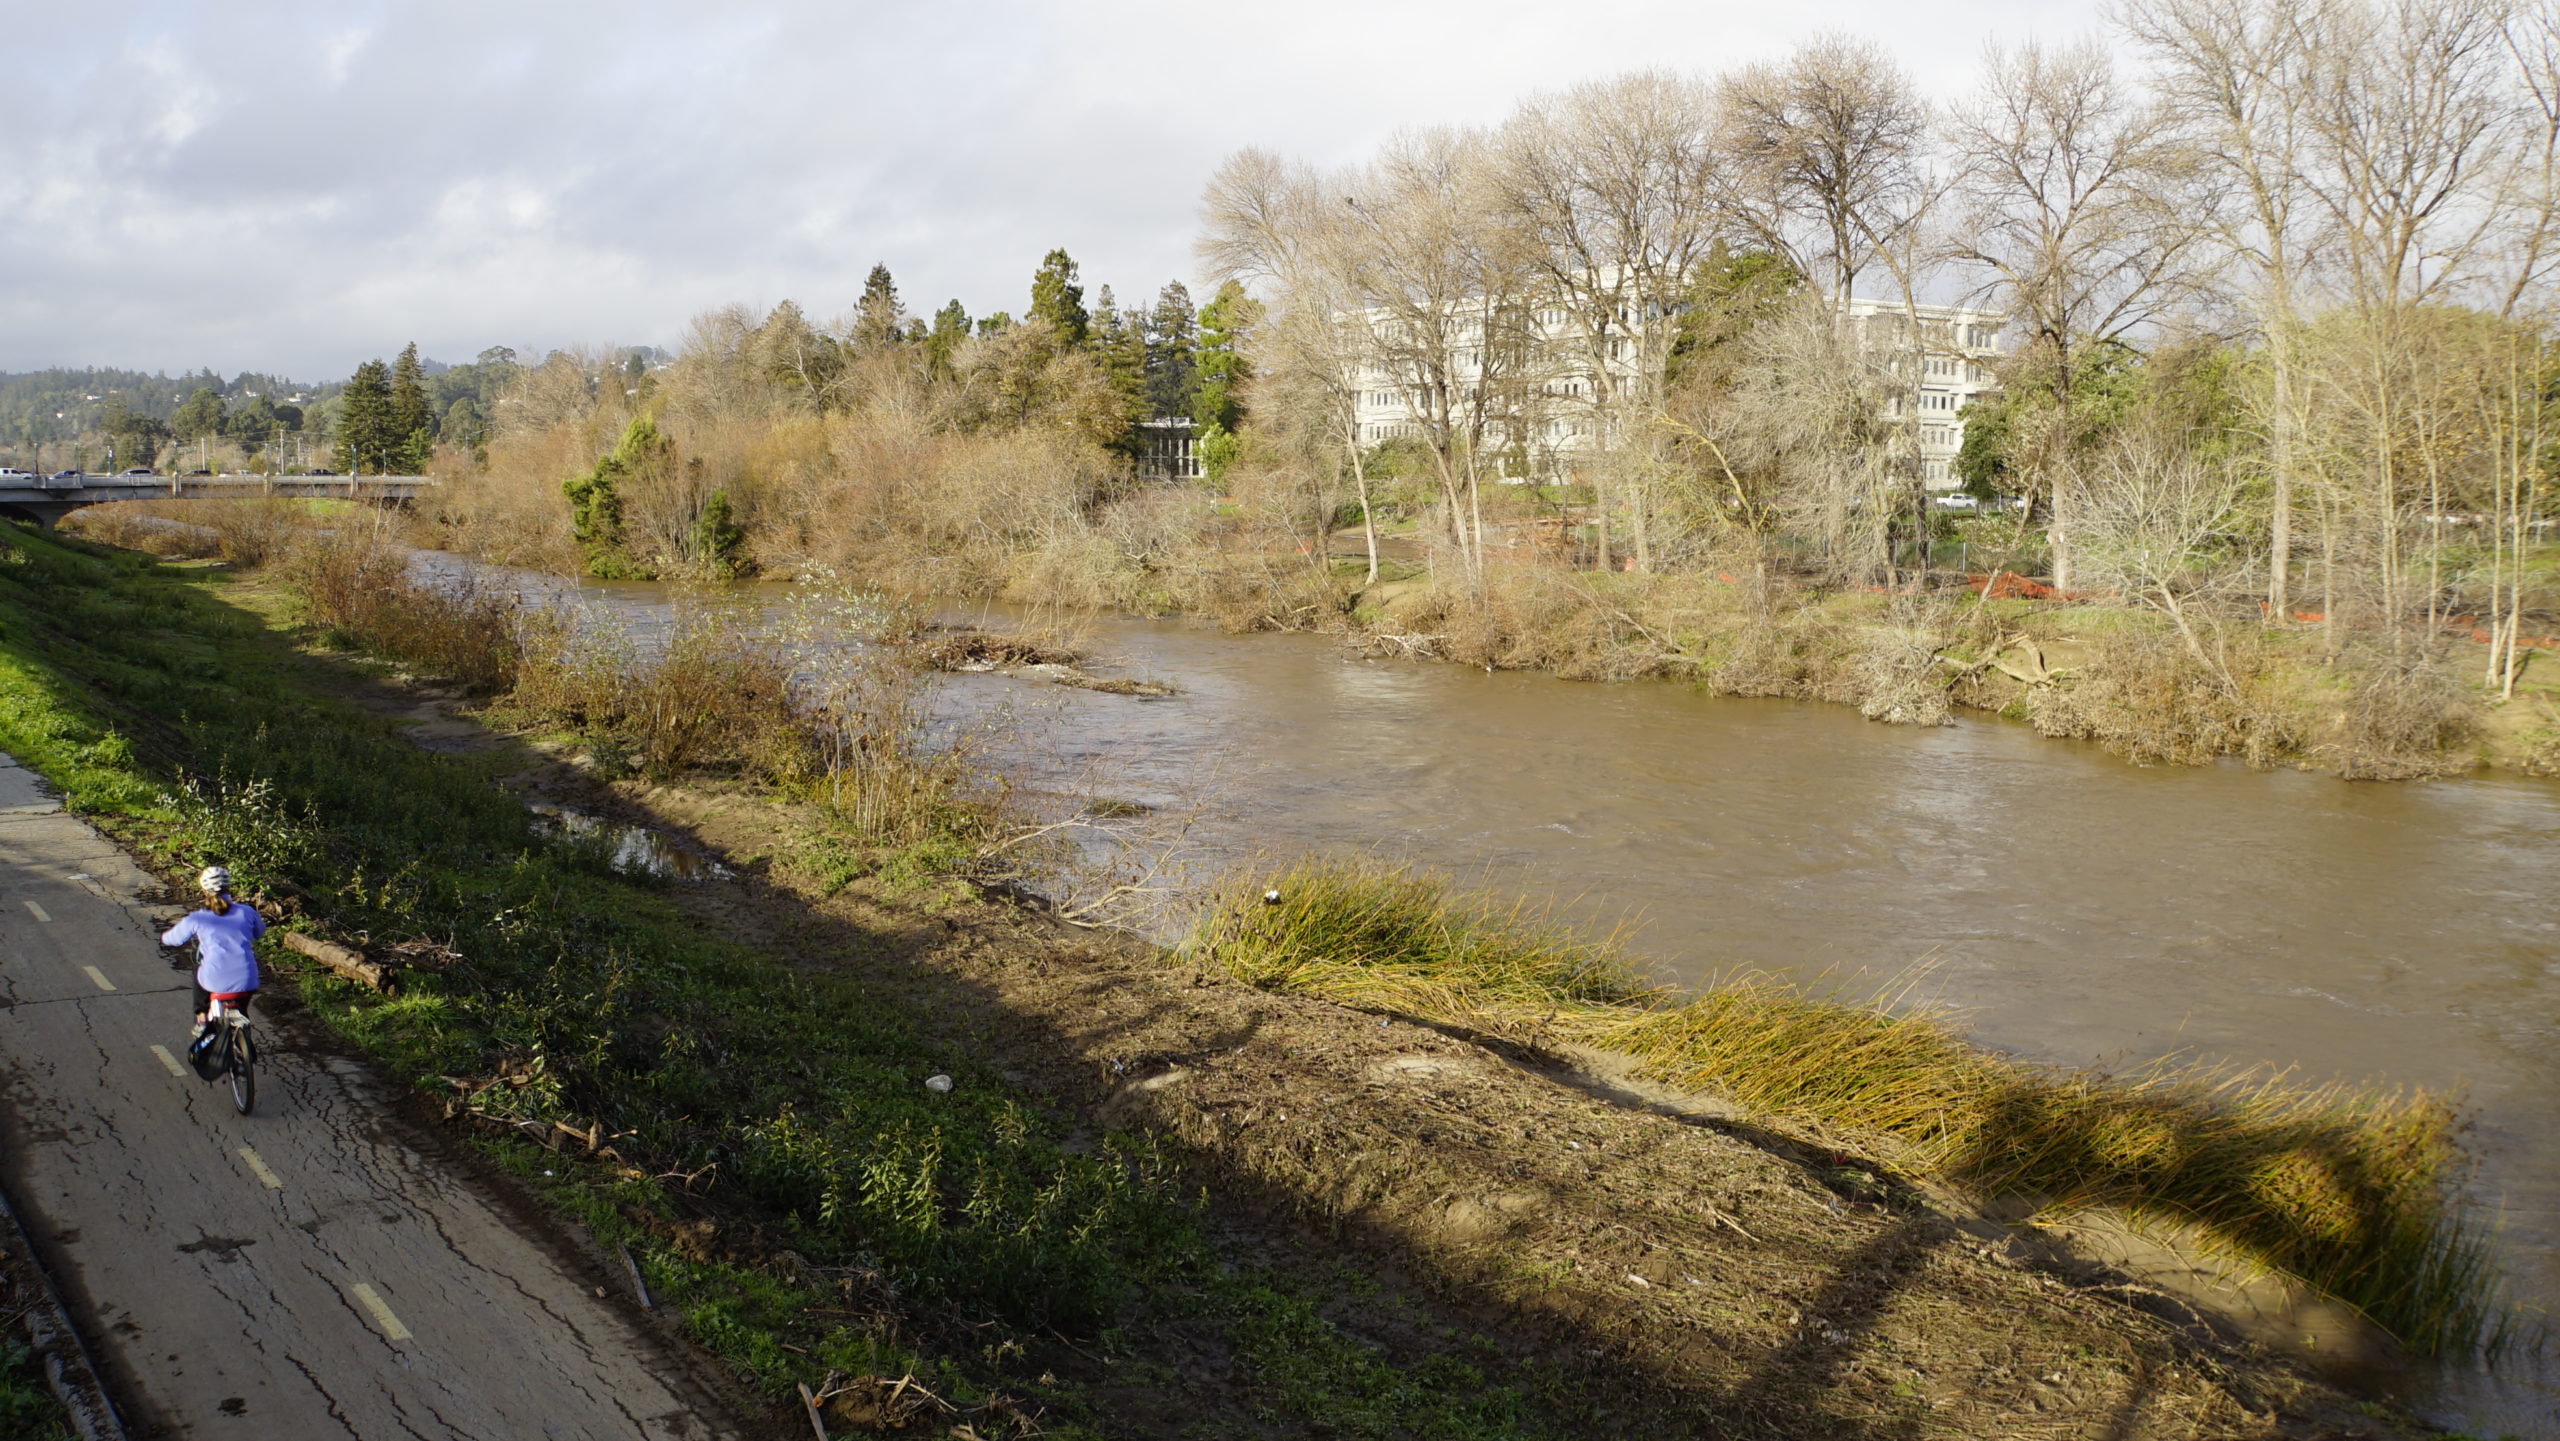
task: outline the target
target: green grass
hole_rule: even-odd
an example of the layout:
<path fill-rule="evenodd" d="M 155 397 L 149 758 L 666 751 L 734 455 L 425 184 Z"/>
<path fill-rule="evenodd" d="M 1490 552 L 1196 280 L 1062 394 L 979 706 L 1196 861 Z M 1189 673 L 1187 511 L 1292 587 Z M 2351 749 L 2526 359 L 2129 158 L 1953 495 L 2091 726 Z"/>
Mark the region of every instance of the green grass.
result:
<path fill-rule="evenodd" d="M 1634 1055 L 1657 1080 L 1724 1094 L 1754 1110 L 1887 1141 L 1899 1164 L 1988 1196 L 2023 1198 L 2056 1213 L 2099 1205 L 2198 1230 L 2230 1257 L 2283 1272 L 2353 1306 L 2421 1354 L 2496 1352 L 2509 1326 L 2483 1241 L 2454 1208 L 2452 1193 L 2465 1171 L 2453 1108 L 2430 1095 L 2294 1085 L 2283 1077 L 2165 1065 L 2119 1077 L 2035 1067 L 1974 1048 L 1927 1008 L 1845 1004 L 1749 977 L 1686 998 L 1648 983 L 1617 949 L 1404 869 L 1354 861 L 1307 860 L 1235 890 L 1210 912 L 1188 947 L 1193 958 L 1255 985 L 1460 1025 L 1529 1044 L 1590 1044 Z"/>
<path fill-rule="evenodd" d="M 460 761 L 422 754 L 353 706 L 333 699 L 219 571 L 174 567 L 9 527 L 0 528 L 0 743 L 167 873 L 221 860 L 253 891 L 287 883 L 308 893 L 310 911 L 345 933 L 434 940 L 453 958 L 384 998 L 316 974 L 301 989 L 319 1019 L 429 1096 L 456 1097 L 459 1080 L 489 1116 L 602 1127 L 623 1160 L 576 1160 L 504 1139 L 486 1149 L 604 1242 L 627 1244 L 694 1336 L 768 1396 L 834 1372 L 916 1373 L 990 1437 L 1024 1433 L 997 1398 L 1031 1396 L 1051 1437 L 1101 1434 L 1113 1406 L 1068 1382 L 1026 1380 L 1025 1350 L 1122 1348 L 1169 1328 L 1229 1354 L 1270 1411 L 1346 1435 L 1483 1437 L 1556 1434 L 1514 1380 L 1459 1371 L 1405 1374 L 1320 1320 L 1326 1292 L 1284 1267 L 1223 1259 L 1170 1160 L 1131 1135 L 1065 1145 L 1073 1120 L 1030 1105 L 978 1058 L 933 1039 L 904 993 L 852 966 L 817 968 L 705 937 L 686 922 L 663 889 L 616 875 L 599 848 L 546 835 L 488 777 L 504 757 Z M 936 1072 L 958 1078 L 949 1094 L 921 1084 Z"/>
<path fill-rule="evenodd" d="M 17 1334 L 14 1324 L 7 1332 L 0 1332 L 0 1433 L 16 1441 L 71 1441 L 74 1434 L 67 1416 L 45 1376 L 41 1357 Z"/>

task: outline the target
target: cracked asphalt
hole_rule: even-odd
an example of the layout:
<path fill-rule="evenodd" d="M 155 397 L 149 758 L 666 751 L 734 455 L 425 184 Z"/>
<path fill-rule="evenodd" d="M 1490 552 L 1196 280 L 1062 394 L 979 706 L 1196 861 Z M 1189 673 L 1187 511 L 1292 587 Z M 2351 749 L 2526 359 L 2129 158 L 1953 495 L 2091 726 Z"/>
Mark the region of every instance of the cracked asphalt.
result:
<path fill-rule="evenodd" d="M 267 1031 L 254 1115 L 238 1116 L 225 1090 L 176 1073 L 188 1036 L 188 975 L 171 969 L 155 945 L 147 876 L 110 842 L 52 801 L 32 774 L 0 757 L 0 1092 L 10 1114 L 7 1181 L 44 1260 L 71 1304 L 134 1435 L 274 1441 L 561 1438 L 728 1438 L 739 1434 L 669 1343 L 595 1291 L 611 1281 L 525 1233 L 497 1201 L 408 1142 L 388 1091 L 353 1062 L 300 1054 Z"/>

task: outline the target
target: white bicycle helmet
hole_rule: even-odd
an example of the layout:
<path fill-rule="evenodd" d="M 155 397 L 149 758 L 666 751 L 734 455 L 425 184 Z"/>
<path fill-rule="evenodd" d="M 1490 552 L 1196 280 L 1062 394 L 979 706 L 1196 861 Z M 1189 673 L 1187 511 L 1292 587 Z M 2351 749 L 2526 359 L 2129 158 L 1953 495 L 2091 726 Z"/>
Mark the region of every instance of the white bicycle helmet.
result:
<path fill-rule="evenodd" d="M 217 865 L 205 868 L 198 877 L 199 887 L 204 894 L 215 895 L 226 893 L 231 889 L 232 882 L 230 874 L 225 867 Z"/>

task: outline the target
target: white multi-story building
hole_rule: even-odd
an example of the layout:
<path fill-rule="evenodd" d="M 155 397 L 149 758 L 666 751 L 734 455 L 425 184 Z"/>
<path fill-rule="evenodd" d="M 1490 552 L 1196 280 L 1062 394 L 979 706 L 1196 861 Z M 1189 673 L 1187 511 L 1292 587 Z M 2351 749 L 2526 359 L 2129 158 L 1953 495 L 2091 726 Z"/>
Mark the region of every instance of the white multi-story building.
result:
<path fill-rule="evenodd" d="M 1915 420 L 1922 482 L 1930 489 L 1953 489 L 1958 483 L 1953 468 L 1963 437 L 1962 410 L 1973 400 L 1997 389 L 1992 370 L 2004 316 L 1962 308 L 1852 298 L 1843 309 L 1870 344 L 1887 350 L 1889 364 L 1915 381 L 1905 397 L 1888 402 L 1886 418 Z M 1531 316 L 1536 354 L 1510 357 L 1510 374 L 1496 374 L 1495 387 L 1510 397 L 1490 406 L 1488 432 L 1533 454 L 1533 468 L 1571 472 L 1575 454 L 1594 445 L 1593 375 L 1568 339 L 1566 313 L 1549 309 Z M 1364 444 L 1422 434 L 1424 427 L 1407 383 L 1390 364 L 1373 364 L 1355 373 L 1355 423 Z M 1462 391 L 1487 384 L 1481 324 L 1460 321 L 1449 350 L 1449 384 Z M 1672 323 L 1675 311 L 1661 306 L 1650 319 L 1629 318 L 1629 336 L 1615 342 L 1606 366 L 1618 376 L 1634 377 L 1641 325 Z"/>
<path fill-rule="evenodd" d="M 1918 445 L 1923 484 L 1930 489 L 1953 489 L 1960 483 L 1953 470 L 1963 437 L 1962 411 L 1971 401 L 1997 390 L 1993 369 L 2004 316 L 1956 307 L 1915 305 L 1852 298 L 1844 309 L 1873 345 L 1886 348 L 1896 369 L 1917 366 L 1916 385 L 1909 398 L 1917 407 Z M 1905 419 L 1902 398 L 1888 404 L 1888 419 Z"/>

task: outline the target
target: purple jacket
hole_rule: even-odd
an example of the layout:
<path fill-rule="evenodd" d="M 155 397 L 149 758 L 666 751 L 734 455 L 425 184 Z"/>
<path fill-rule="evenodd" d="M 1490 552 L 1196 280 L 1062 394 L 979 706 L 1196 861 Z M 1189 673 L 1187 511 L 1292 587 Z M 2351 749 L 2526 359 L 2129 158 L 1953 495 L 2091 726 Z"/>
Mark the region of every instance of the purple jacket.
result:
<path fill-rule="evenodd" d="M 208 993 L 245 993 L 259 989 L 260 975 L 252 945 L 267 929 L 257 910 L 243 903 L 234 902 L 226 915 L 200 908 L 181 920 L 161 937 L 161 945 L 176 947 L 191 939 L 200 942 L 200 958 L 194 981 Z"/>

